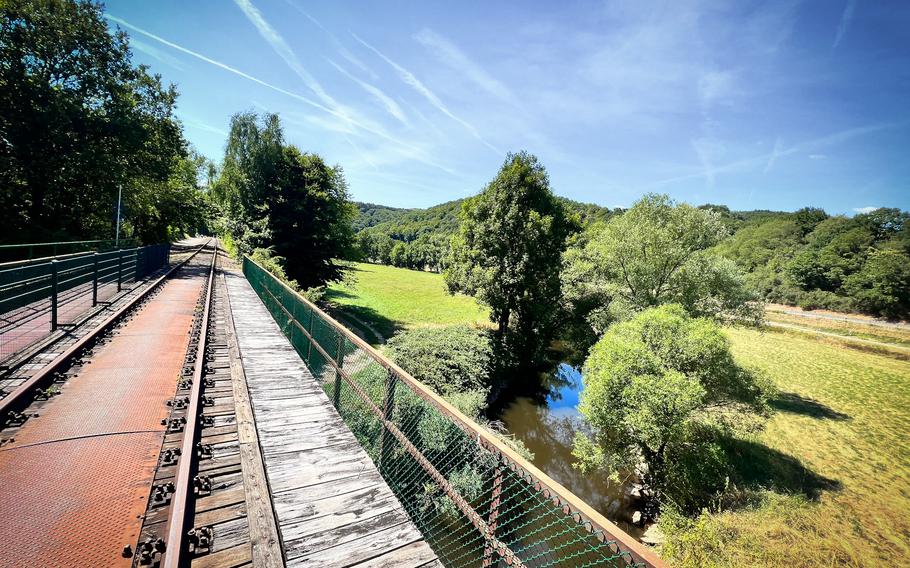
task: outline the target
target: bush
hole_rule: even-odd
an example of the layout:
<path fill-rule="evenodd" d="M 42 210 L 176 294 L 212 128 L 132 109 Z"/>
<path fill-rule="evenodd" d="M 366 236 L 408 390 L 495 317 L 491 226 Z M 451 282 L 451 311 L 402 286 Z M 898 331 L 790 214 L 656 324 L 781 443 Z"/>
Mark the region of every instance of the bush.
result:
<path fill-rule="evenodd" d="M 813 291 L 803 292 L 797 296 L 797 305 L 804 310 L 813 310 L 820 309 L 836 311 L 852 311 L 853 304 L 850 298 L 839 296 L 832 292 L 820 290 L 811 290 Z"/>
<path fill-rule="evenodd" d="M 754 430 L 762 424 L 760 419 L 768 411 L 767 400 L 772 388 L 766 379 L 738 366 L 732 356 L 728 339 L 714 322 L 706 318 L 690 318 L 682 306 L 670 304 L 644 311 L 631 320 L 613 325 L 592 349 L 584 365 L 586 383 L 579 409 L 592 428 L 593 438 L 578 435 L 573 453 L 581 470 L 606 470 L 614 479 L 624 472 L 636 470 L 641 473 L 642 483 L 657 500 L 681 504 L 686 511 L 697 510 L 722 488 L 727 466 L 722 450 L 714 441 L 715 434 Z"/>
<path fill-rule="evenodd" d="M 443 396 L 479 390 L 486 395 L 490 387 L 490 367 L 492 356 L 491 342 L 487 331 L 461 325 L 435 328 L 418 328 L 402 332 L 390 339 L 386 346 L 389 356 L 406 371 Z"/>

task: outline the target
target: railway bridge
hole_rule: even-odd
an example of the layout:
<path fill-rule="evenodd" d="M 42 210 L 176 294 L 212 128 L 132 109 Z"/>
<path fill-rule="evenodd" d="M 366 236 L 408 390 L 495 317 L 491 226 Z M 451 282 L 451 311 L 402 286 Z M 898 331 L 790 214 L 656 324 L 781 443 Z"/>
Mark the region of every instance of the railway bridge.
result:
<path fill-rule="evenodd" d="M 0 264 L 0 568 L 105 566 L 216 567 L 263 566 L 387 567 L 476 566 L 662 566 L 659 558 L 504 444 L 494 433 L 478 425 L 247 257 L 238 265 L 219 248 L 216 239 L 200 238 L 162 246 L 79 253 Z"/>

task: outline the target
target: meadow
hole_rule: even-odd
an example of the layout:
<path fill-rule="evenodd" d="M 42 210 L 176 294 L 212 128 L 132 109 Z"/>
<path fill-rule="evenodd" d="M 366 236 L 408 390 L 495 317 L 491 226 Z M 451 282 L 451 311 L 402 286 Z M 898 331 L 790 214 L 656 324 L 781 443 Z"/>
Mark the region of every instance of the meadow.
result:
<path fill-rule="evenodd" d="M 893 566 L 910 564 L 910 375 L 910 361 L 854 349 L 807 335 L 728 327 L 727 333 L 738 361 L 769 374 L 780 391 L 772 404 L 774 411 L 763 432 L 751 438 L 738 440 L 730 447 L 745 497 L 735 505 L 721 505 L 670 534 L 670 540 L 663 552 L 672 565 L 689 566 L 845 565 L 850 566 Z M 384 334 L 420 325 L 486 324 L 486 311 L 467 296 L 447 296 L 441 275 L 382 266 L 359 264 L 354 273 L 356 280 L 330 287 L 326 296 L 336 307 Z"/>
<path fill-rule="evenodd" d="M 460 323 L 485 326 L 489 324 L 487 308 L 480 307 L 473 298 L 459 294 L 447 295 L 441 274 L 364 263 L 354 263 L 344 282 L 331 284 L 326 291 L 326 300 L 351 324 L 357 327 L 370 343 L 377 344 L 390 337 L 397 331 L 420 325 L 446 325 Z"/>

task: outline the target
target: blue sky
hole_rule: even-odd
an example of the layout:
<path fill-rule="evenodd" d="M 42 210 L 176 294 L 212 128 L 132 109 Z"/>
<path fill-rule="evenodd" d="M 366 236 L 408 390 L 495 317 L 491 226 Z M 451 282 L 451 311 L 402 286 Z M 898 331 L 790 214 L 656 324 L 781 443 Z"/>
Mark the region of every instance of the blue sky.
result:
<path fill-rule="evenodd" d="M 628 206 L 645 192 L 663 192 L 688 203 L 724 203 L 735 209 L 794 209 L 811 204 L 839 214 L 881 205 L 910 209 L 910 2 L 835 0 L 770 2 L 640 1 L 604 2 L 361 2 L 285 0 L 247 0 L 208 2 L 113 0 L 106 4 L 111 23 L 129 32 L 136 62 L 146 63 L 181 91 L 178 112 L 190 141 L 209 158 L 220 160 L 231 114 L 245 109 L 280 114 L 288 141 L 344 167 L 354 199 L 404 207 L 423 207 L 476 193 L 493 177 L 508 151 L 527 149 L 547 167 L 556 194 L 608 206 Z"/>

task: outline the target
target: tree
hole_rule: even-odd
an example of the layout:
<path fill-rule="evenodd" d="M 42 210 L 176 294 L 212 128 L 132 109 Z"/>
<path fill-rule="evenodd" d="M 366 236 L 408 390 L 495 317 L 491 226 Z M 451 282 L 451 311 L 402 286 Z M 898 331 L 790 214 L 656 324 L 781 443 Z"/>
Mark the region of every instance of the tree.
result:
<path fill-rule="evenodd" d="M 386 343 L 389 354 L 403 369 L 445 397 L 465 392 L 482 392 L 485 399 L 490 387 L 490 370 L 492 351 L 488 332 L 462 325 L 437 328 L 418 328 L 398 333 Z"/>
<path fill-rule="evenodd" d="M 329 167 L 319 155 L 304 153 L 292 145 L 286 145 L 278 115 L 267 115 L 261 120 L 253 113 L 243 113 L 233 116 L 222 170 L 212 192 L 224 211 L 224 224 L 243 254 L 258 249 L 267 249 L 284 259 L 286 275 L 304 288 L 316 287 L 341 278 L 344 268 L 337 260 L 351 258 L 354 253 L 354 236 L 352 224 L 356 211 L 348 200 L 347 186 L 341 167 Z"/>
<path fill-rule="evenodd" d="M 910 316 L 910 256 L 899 250 L 885 250 L 871 252 L 862 270 L 849 276 L 844 283 L 844 289 L 855 302 L 858 307 L 866 312 L 892 318 L 905 318 Z"/>
<path fill-rule="evenodd" d="M 761 319 L 761 307 L 745 283 L 742 273 L 730 262 L 707 251 L 728 234 L 717 212 L 672 202 L 666 195 L 644 196 L 625 213 L 593 228 L 565 255 L 563 285 L 570 310 L 578 322 L 596 337 L 614 321 L 626 319 L 647 308 L 668 303 L 680 303 L 692 315 L 757 322 Z"/>
<path fill-rule="evenodd" d="M 126 34 L 121 31 L 110 34 L 99 3 L 61 0 L 30 1 L 8 0 L 0 8 L 0 148 L 0 218 L 6 238 L 31 239 L 99 238 L 112 236 L 118 187 L 123 185 L 127 227 L 135 226 L 141 238 L 162 238 L 162 227 L 180 228 L 184 216 L 175 214 L 197 197 L 193 191 L 174 191 L 172 176 L 181 177 L 188 150 L 174 113 L 177 94 L 173 86 L 165 87 L 157 75 L 150 75 L 145 66 L 133 66 Z M 167 194 L 166 201 L 179 200 L 179 204 L 166 210 L 155 207 L 161 194 Z"/>
<path fill-rule="evenodd" d="M 628 321 L 614 324 L 591 350 L 583 368 L 585 379 L 579 410 L 592 428 L 592 436 L 578 435 L 573 453 L 578 460 L 577 466 L 586 471 L 604 470 L 614 477 L 621 472 L 637 470 L 647 491 L 659 501 L 667 497 L 678 503 L 695 503 L 723 483 L 723 475 L 716 475 L 693 491 L 692 477 L 683 468 L 684 464 L 698 463 L 699 457 L 718 456 L 718 446 L 711 441 L 710 432 L 753 429 L 761 423 L 755 419 L 766 412 L 770 384 L 764 379 L 738 366 L 731 355 L 728 341 L 718 326 L 711 319 L 690 317 L 683 306 L 669 304 L 643 311 Z M 722 474 L 722 460 L 714 470 Z"/>
<path fill-rule="evenodd" d="M 494 341 L 498 353 L 515 358 L 507 364 L 536 362 L 554 334 L 560 295 L 559 265 L 568 237 L 577 230 L 577 224 L 552 193 L 546 171 L 534 156 L 521 152 L 508 155 L 498 174 L 478 196 L 465 201 L 461 213 L 459 230 L 452 240 L 450 261 L 444 277 L 450 292 L 465 292 L 491 308 L 491 319 L 496 326 Z"/>

